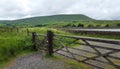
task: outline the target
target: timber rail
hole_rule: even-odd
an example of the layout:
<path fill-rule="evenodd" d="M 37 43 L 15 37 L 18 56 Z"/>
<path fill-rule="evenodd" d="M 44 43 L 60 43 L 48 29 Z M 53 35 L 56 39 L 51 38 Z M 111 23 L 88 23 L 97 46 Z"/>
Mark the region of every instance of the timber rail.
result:
<path fill-rule="evenodd" d="M 107 67 L 103 66 L 104 65 L 112 67 L 116 69 L 120 69 L 120 56 L 117 56 L 120 55 L 120 40 L 107 39 L 97 38 L 88 37 L 74 36 L 58 34 L 54 34 L 52 31 L 48 31 L 47 34 L 37 34 L 36 32 L 32 32 L 33 48 L 37 50 L 40 49 L 40 50 L 42 49 L 46 51 L 49 56 L 50 54 L 50 56 L 54 54 L 54 53 L 70 58 L 79 62 L 82 63 L 89 65 L 98 69 L 107 69 L 105 68 Z M 87 50 L 86 48 L 86 50 L 82 48 L 77 48 L 73 46 L 70 46 L 73 44 L 78 44 L 76 45 L 82 47 L 86 47 L 91 48 L 91 50 Z M 72 50 L 83 51 L 81 52 L 90 53 L 86 55 L 85 54 L 73 52 Z M 101 65 L 97 64 L 93 64 L 89 61 L 93 61 L 97 63 L 97 62 L 101 64 L 103 65 Z M 59 42 L 57 43 L 60 43 L 56 45 L 55 43 Z M 68 55 L 64 54 L 67 53 L 70 55 Z M 102 58 L 103 59 L 98 59 L 98 58 Z M 103 50 L 104 48 L 104 52 L 103 54 Z M 64 41 L 67 40 L 66 42 Z M 66 53 L 62 53 L 63 52 L 64 52 Z M 116 56 L 117 53 L 118 55 Z M 91 53 L 91 57 L 90 55 Z M 79 55 L 79 59 L 78 57 Z M 98 43 L 95 43 L 96 42 Z M 85 59 L 82 59 L 83 58 Z"/>

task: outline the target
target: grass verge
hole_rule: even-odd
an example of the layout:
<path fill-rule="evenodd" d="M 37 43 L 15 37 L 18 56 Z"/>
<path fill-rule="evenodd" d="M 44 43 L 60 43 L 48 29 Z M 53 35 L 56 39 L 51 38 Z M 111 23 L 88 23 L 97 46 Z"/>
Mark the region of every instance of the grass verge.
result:
<path fill-rule="evenodd" d="M 23 51 L 18 54 L 14 57 L 11 57 L 7 60 L 3 61 L 0 65 L 0 69 L 4 69 L 5 68 L 11 64 L 12 64 L 13 60 L 14 62 L 16 58 L 24 56 L 30 54 L 37 52 L 33 50 L 25 50 L 27 51 Z"/>

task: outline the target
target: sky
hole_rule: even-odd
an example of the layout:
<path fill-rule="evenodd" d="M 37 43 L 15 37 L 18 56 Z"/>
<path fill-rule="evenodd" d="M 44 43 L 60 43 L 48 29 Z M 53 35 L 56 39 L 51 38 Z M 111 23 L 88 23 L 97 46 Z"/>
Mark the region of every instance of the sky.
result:
<path fill-rule="evenodd" d="M 11 20 L 24 18 L 40 16 L 56 15 L 59 14 L 83 14 L 95 19 L 102 20 L 120 20 L 120 0 L 0 0 L 0 20 Z"/>

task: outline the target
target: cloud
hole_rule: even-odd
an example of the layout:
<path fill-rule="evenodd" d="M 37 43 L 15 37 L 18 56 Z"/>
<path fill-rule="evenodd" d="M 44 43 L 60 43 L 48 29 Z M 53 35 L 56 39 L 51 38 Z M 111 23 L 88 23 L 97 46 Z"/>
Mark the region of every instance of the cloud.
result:
<path fill-rule="evenodd" d="M 27 17 L 42 16 L 50 15 L 61 14 L 84 14 L 89 16 L 90 17 L 97 19 L 120 19 L 120 14 L 119 16 L 120 8 L 120 0 L 0 0 L 0 19 L 18 19 Z"/>

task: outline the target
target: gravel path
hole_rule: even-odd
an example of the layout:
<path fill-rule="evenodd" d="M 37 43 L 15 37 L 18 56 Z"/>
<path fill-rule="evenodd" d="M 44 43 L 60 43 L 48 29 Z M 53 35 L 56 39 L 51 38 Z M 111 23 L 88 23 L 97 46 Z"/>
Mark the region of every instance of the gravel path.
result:
<path fill-rule="evenodd" d="M 4 69 L 69 69 L 71 68 L 67 67 L 67 63 L 66 65 L 63 61 L 55 59 L 51 60 L 53 59 L 44 58 L 42 54 L 43 53 L 38 52 L 40 53 L 36 53 L 32 54 L 22 57 L 17 58 L 14 62 L 11 62 L 14 64 L 12 64 L 6 68 Z"/>

